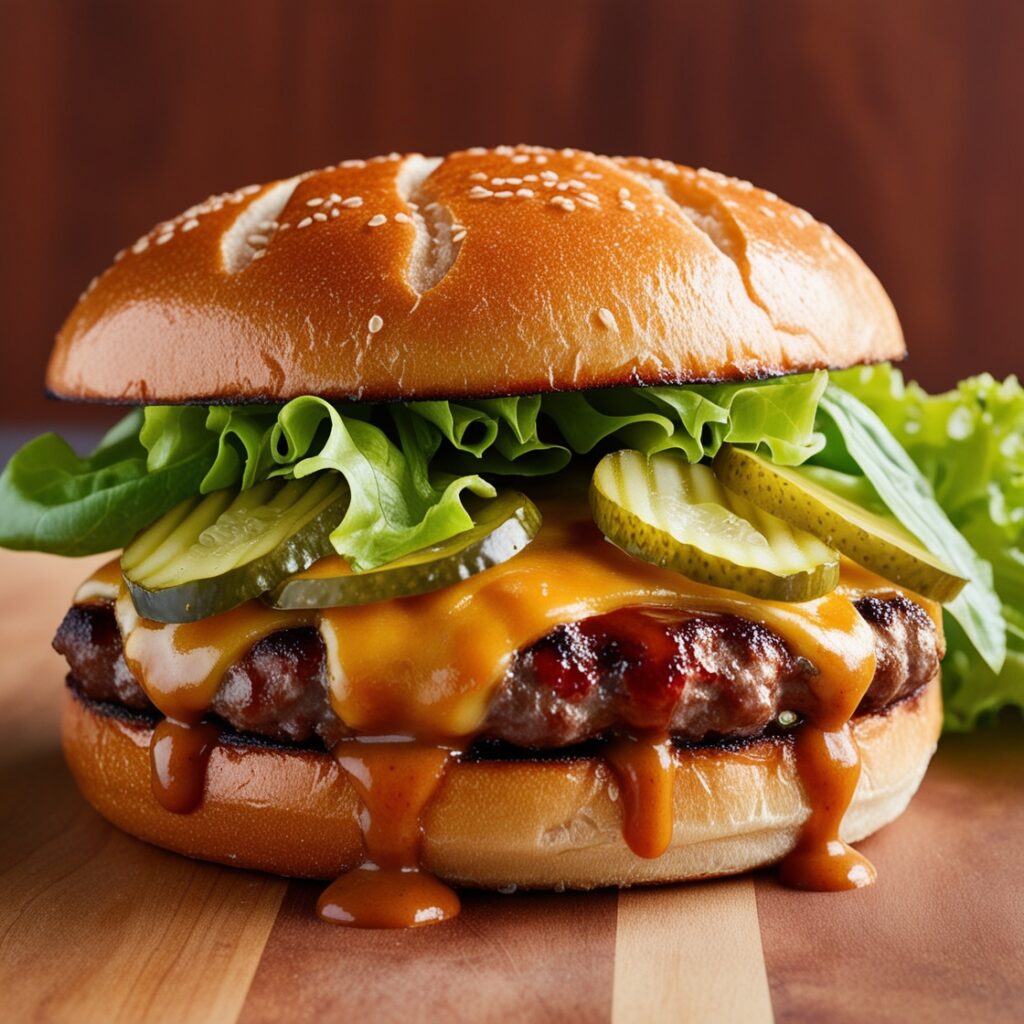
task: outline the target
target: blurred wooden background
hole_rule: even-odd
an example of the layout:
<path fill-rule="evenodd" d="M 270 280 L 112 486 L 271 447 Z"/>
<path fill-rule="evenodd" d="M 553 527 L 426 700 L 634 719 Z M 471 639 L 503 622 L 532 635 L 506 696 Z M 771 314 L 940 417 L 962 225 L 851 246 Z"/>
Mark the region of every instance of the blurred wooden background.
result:
<path fill-rule="evenodd" d="M 641 0 L 334 0 L 62 0 L 0 0 L 0 213 L 4 255 L 0 284 L 0 418 L 7 435 L 48 423 L 98 423 L 109 411 L 48 404 L 41 394 L 43 367 L 52 337 L 82 287 L 119 247 L 206 194 L 355 156 L 393 150 L 443 151 L 475 144 L 524 141 L 666 157 L 752 178 L 826 219 L 862 253 L 894 297 L 912 350 L 909 371 L 933 389 L 985 368 L 1000 375 L 1024 369 L 1021 238 L 1024 234 L 1024 4 L 1019 0 Z"/>

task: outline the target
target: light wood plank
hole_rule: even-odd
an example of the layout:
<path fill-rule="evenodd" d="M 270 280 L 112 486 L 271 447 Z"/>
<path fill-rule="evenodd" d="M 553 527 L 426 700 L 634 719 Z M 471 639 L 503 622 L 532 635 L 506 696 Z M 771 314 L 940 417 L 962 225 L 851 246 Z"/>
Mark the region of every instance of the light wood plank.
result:
<path fill-rule="evenodd" d="M 670 1021 L 689 1024 L 741 1020 L 748 1024 L 771 1022 L 773 1018 L 761 942 L 753 883 L 748 877 L 654 890 L 628 890 L 620 893 L 618 905 L 612 1024 Z"/>
<path fill-rule="evenodd" d="M 4 670 L 0 676 L 0 983 L 4 1020 L 89 1021 L 233 1021 L 238 1015 L 287 886 L 283 881 L 190 861 L 147 846 L 112 829 L 82 801 L 64 765 L 59 748 L 58 715 L 64 669 L 48 642 L 77 582 L 95 564 L 0 552 L 0 650 L 4 650 Z"/>

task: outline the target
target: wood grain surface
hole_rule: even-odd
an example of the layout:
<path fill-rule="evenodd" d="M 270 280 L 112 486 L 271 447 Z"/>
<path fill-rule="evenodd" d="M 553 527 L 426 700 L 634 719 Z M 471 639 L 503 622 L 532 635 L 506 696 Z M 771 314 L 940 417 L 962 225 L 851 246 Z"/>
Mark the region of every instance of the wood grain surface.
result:
<path fill-rule="evenodd" d="M 397 151 L 443 152 L 475 144 L 528 142 L 658 156 L 738 174 L 776 191 L 832 225 L 864 256 L 893 296 L 911 347 L 910 371 L 934 388 L 983 369 L 1002 375 L 1024 369 L 1024 303 L 1019 302 L 1024 170 L 1024 5 L 1018 0 L 567 0 L 473 0 L 210 0 L 204 3 L 139 3 L 134 0 L 5 0 L 0 5 L 0 195 L 0 233 L 12 258 L 0 276 L 5 339 L 0 344 L 0 424 L 73 422 L 110 412 L 67 405 L 48 409 L 42 395 L 43 368 L 53 335 L 87 282 L 145 230 L 209 194 L 353 157 Z"/>
<path fill-rule="evenodd" d="M 919 795 L 901 820 L 861 845 L 880 870 L 874 889 L 833 896 L 790 892 L 779 887 L 770 873 L 692 886 L 622 893 L 502 894 L 466 893 L 464 915 L 450 924 L 406 933 L 358 932 L 319 924 L 312 915 L 319 887 L 184 860 L 119 834 L 83 803 L 61 761 L 56 724 L 63 666 L 49 647 L 50 636 L 88 562 L 0 552 L 0 1017 L 6 1021 L 245 1021 L 358 1019 L 366 1021 L 751 1021 L 1018 1021 L 1024 1001 L 1024 890 L 1018 873 L 1024 838 L 1024 730 L 1015 722 L 985 733 L 944 739 Z"/>

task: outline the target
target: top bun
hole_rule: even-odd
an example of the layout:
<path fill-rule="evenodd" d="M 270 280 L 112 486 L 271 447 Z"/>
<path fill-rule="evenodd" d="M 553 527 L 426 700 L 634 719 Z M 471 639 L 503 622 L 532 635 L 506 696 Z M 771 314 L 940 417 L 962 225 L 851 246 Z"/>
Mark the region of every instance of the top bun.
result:
<path fill-rule="evenodd" d="M 209 199 L 143 236 L 88 288 L 59 333 L 46 378 L 50 392 L 65 398 L 148 403 L 195 401 L 278 402 L 303 394 L 376 400 L 521 394 L 601 386 L 743 379 L 900 358 L 905 346 L 893 307 L 877 279 L 827 225 L 744 181 L 660 161 L 522 146 L 466 150 L 441 158 L 399 155 L 355 161 Z"/>

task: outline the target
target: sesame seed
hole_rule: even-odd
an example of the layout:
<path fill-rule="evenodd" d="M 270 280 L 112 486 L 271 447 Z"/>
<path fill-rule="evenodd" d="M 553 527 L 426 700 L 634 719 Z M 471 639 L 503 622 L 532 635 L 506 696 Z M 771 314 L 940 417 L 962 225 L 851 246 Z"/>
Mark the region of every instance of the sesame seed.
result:
<path fill-rule="evenodd" d="M 192 230 L 199 225 L 199 221 L 193 217 L 183 222 L 181 229 L 182 231 L 187 232 Z"/>
<path fill-rule="evenodd" d="M 254 184 L 245 187 L 239 190 L 242 196 L 254 194 L 262 189 L 263 186 L 258 184 Z"/>
<path fill-rule="evenodd" d="M 372 335 L 377 333 L 383 328 L 383 320 L 379 315 L 375 314 L 368 321 L 368 330 Z"/>
<path fill-rule="evenodd" d="M 572 212 L 576 209 L 576 205 L 573 200 L 564 196 L 556 196 L 551 199 L 551 203 L 559 206 L 568 212 Z"/>
<path fill-rule="evenodd" d="M 451 242 L 456 243 L 460 242 L 467 236 L 467 231 L 465 228 L 461 228 L 453 233 L 451 237 Z"/>
<path fill-rule="evenodd" d="M 336 207 L 331 210 L 330 217 L 335 218 L 339 216 L 340 212 Z"/>
<path fill-rule="evenodd" d="M 625 187 L 621 187 L 618 191 L 618 199 L 623 200 L 630 198 L 630 190 Z"/>
<path fill-rule="evenodd" d="M 539 153 L 534 156 L 534 161 L 538 164 L 542 165 L 548 163 L 548 158 L 544 153 Z"/>
<path fill-rule="evenodd" d="M 511 159 L 513 164 L 521 164 L 525 163 L 529 160 L 529 156 L 526 154 L 515 154 Z"/>
<path fill-rule="evenodd" d="M 774 210 L 769 207 L 763 205 L 758 208 L 766 216 L 770 218 L 775 218 L 776 214 Z"/>
<path fill-rule="evenodd" d="M 570 179 L 568 183 L 574 190 L 580 191 L 586 188 L 585 184 L 577 179 Z"/>
<path fill-rule="evenodd" d="M 387 220 L 386 216 L 382 214 L 376 214 L 367 221 L 367 226 L 373 228 L 385 224 Z"/>
<path fill-rule="evenodd" d="M 269 237 L 258 234 L 253 234 L 247 237 L 247 241 L 250 245 L 255 247 L 268 245 Z"/>
<path fill-rule="evenodd" d="M 529 188 L 524 187 L 516 190 L 516 195 L 525 198 L 531 198 L 536 194 L 533 190 Z"/>
<path fill-rule="evenodd" d="M 579 193 L 579 198 L 588 201 L 592 203 L 598 203 L 598 197 L 594 194 L 588 191 Z"/>
<path fill-rule="evenodd" d="M 523 184 L 523 178 L 519 177 L 509 177 L 505 179 L 505 184 L 517 186 Z"/>
<path fill-rule="evenodd" d="M 252 255 L 252 261 L 254 261 L 262 258 L 267 254 L 267 249 L 264 248 L 259 250 Z"/>
<path fill-rule="evenodd" d="M 328 215 L 322 212 L 318 212 L 313 215 L 313 219 L 320 222 L 326 221 L 328 219 Z"/>
<path fill-rule="evenodd" d="M 534 174 L 528 174 L 523 176 L 523 182 L 538 182 L 538 175 Z"/>
<path fill-rule="evenodd" d="M 306 205 L 310 207 L 316 207 L 324 203 L 324 199 L 321 197 L 316 197 L 310 199 L 306 201 Z"/>
<path fill-rule="evenodd" d="M 115 255 L 113 259 L 115 263 L 120 261 L 126 255 L 127 251 L 126 249 L 120 249 Z"/>
<path fill-rule="evenodd" d="M 486 155 L 487 151 L 487 148 L 476 146 L 478 147 L 473 147 L 467 150 L 467 154 L 477 156 Z"/>
<path fill-rule="evenodd" d="M 510 198 L 515 194 L 510 190 L 502 190 L 494 193 L 495 197 L 500 198 Z"/>
<path fill-rule="evenodd" d="M 622 209 L 629 211 L 635 211 L 637 208 L 636 204 L 630 200 L 621 200 L 619 204 Z"/>
<path fill-rule="evenodd" d="M 312 217 L 307 216 L 298 222 L 297 227 L 301 229 L 310 226 L 313 222 Z"/>
<path fill-rule="evenodd" d="M 770 202 L 774 202 L 778 200 L 778 195 L 771 191 L 762 191 L 762 197 Z"/>
<path fill-rule="evenodd" d="M 493 191 L 480 186 L 474 186 L 469 192 L 469 197 L 475 199 L 480 199 L 489 197 L 493 195 Z"/>
<path fill-rule="evenodd" d="M 501 177 L 493 177 L 491 180 L 491 184 L 497 186 L 501 186 L 505 184 L 505 178 Z"/>
<path fill-rule="evenodd" d="M 567 181 L 563 182 L 559 182 L 556 186 L 559 191 L 567 191 L 571 184 Z"/>
<path fill-rule="evenodd" d="M 484 172 L 478 171 L 469 175 L 469 180 L 478 181 L 486 181 L 488 177 Z"/>
<path fill-rule="evenodd" d="M 359 159 L 349 159 L 341 162 L 340 167 L 345 168 L 362 168 L 366 166 L 366 161 Z"/>
<path fill-rule="evenodd" d="M 551 170 L 545 170 L 540 172 L 540 178 L 541 178 L 547 181 L 556 181 L 558 178 L 558 174 Z"/>
<path fill-rule="evenodd" d="M 617 328 L 617 323 L 614 316 L 610 310 L 604 307 L 597 309 L 597 315 L 602 324 L 609 330 L 613 330 Z"/>
<path fill-rule="evenodd" d="M 340 203 L 342 200 L 342 196 L 337 193 L 332 192 L 329 197 L 329 202 L 332 204 Z"/>
<path fill-rule="evenodd" d="M 362 206 L 363 200 L 361 196 L 353 196 L 344 199 L 341 204 L 343 207 L 350 208 L 354 208 Z"/>
<path fill-rule="evenodd" d="M 166 232 L 158 236 L 156 240 L 156 245 L 161 245 L 165 244 L 173 238 L 173 231 L 169 231 L 171 232 Z"/>
<path fill-rule="evenodd" d="M 582 177 L 591 180 L 597 180 L 601 179 L 602 175 L 598 173 L 591 171 L 582 171 Z"/>
<path fill-rule="evenodd" d="M 394 215 L 394 220 L 399 223 L 412 224 L 413 222 L 412 218 L 407 214 L 403 212 L 400 212 Z"/>

